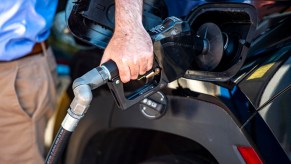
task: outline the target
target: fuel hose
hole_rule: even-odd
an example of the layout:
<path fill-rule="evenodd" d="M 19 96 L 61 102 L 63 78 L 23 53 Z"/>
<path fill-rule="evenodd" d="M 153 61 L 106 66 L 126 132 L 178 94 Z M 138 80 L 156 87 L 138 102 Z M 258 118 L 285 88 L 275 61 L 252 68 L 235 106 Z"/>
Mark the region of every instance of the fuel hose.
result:
<path fill-rule="evenodd" d="M 114 77 L 118 76 L 118 70 L 116 64 L 111 60 L 102 65 L 91 70 L 82 76 L 74 80 L 73 84 L 74 98 L 70 105 L 70 106 L 58 132 L 54 139 L 46 158 L 45 164 L 57 164 L 69 140 L 72 133 L 73 133 L 79 122 L 84 116 L 86 113 L 92 100 L 92 90 L 97 88 L 104 84 L 109 80 Z"/>
<path fill-rule="evenodd" d="M 55 138 L 47 156 L 45 164 L 53 164 L 57 162 L 62 154 L 72 133 L 73 132 L 68 131 L 61 127 L 58 132 Z"/>

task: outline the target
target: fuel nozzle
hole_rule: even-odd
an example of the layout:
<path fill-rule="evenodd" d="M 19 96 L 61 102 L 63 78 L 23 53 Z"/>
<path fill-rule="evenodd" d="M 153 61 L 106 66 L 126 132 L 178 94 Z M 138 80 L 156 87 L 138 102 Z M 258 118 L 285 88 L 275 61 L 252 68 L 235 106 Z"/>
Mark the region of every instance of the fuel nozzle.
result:
<path fill-rule="evenodd" d="M 116 64 L 111 60 L 107 62 L 106 62 L 102 65 L 91 70 L 82 76 L 74 80 L 73 85 L 74 98 L 71 104 L 67 114 L 63 122 L 62 123 L 62 127 L 67 130 L 73 132 L 79 121 L 84 115 L 90 105 L 92 98 L 92 92 L 91 90 L 98 88 L 98 87 L 107 83 L 107 81 L 117 76 L 118 76 L 118 70 Z"/>
<path fill-rule="evenodd" d="M 203 24 L 198 28 L 197 32 L 192 31 L 190 26 L 187 22 L 175 17 L 170 17 L 164 21 L 161 25 L 159 25 L 152 30 L 154 42 L 160 42 L 160 48 L 155 47 L 155 50 L 163 49 L 164 56 L 176 56 L 180 58 L 183 56 L 189 61 L 193 61 L 187 65 L 184 59 L 182 64 L 189 67 L 194 62 L 195 64 L 200 70 L 207 71 L 215 69 L 219 64 L 222 58 L 223 54 L 223 36 L 221 31 L 219 27 L 215 23 L 209 22 Z M 174 54 L 180 54 L 178 56 Z"/>
<path fill-rule="evenodd" d="M 150 34 L 154 43 L 154 53 L 157 59 L 159 67 L 160 67 L 164 75 L 166 82 L 170 82 L 184 76 L 187 70 L 194 68 L 194 69 L 202 71 L 210 71 L 215 69 L 220 64 L 223 54 L 223 40 L 222 33 L 219 27 L 215 23 L 209 22 L 202 24 L 198 30 L 194 31 L 188 22 L 178 18 L 174 17 L 168 17 L 159 25 L 155 27 L 150 30 Z"/>

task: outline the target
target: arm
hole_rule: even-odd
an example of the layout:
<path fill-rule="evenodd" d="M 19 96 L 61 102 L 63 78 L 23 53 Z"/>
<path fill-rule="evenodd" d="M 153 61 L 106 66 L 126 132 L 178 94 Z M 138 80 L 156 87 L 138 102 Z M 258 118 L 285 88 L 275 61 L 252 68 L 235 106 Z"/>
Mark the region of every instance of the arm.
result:
<path fill-rule="evenodd" d="M 141 76 L 148 70 L 152 67 L 153 61 L 153 47 L 151 39 L 149 35 L 144 28 L 142 22 L 142 11 L 143 0 L 115 0 L 115 26 L 114 33 L 108 45 L 105 50 L 104 54 L 101 61 L 101 64 L 111 59 L 117 64 L 119 70 L 119 74 L 122 82 L 125 83 L 132 79 L 136 79 L 140 73 Z"/>

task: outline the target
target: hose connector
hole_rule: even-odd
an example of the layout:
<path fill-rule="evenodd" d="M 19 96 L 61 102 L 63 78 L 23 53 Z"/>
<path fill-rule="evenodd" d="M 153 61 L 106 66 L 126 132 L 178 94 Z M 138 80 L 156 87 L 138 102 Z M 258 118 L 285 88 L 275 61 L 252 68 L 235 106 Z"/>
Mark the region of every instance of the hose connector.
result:
<path fill-rule="evenodd" d="M 85 114 L 87 111 L 93 98 L 91 90 L 95 89 L 104 84 L 111 78 L 111 75 L 108 69 L 104 66 L 100 66 L 91 70 L 82 76 L 74 80 L 72 88 L 73 88 L 74 96 L 75 96 L 72 102 L 71 103 L 66 116 L 62 123 L 62 127 L 66 130 L 72 132 L 74 131 L 80 120 Z"/>

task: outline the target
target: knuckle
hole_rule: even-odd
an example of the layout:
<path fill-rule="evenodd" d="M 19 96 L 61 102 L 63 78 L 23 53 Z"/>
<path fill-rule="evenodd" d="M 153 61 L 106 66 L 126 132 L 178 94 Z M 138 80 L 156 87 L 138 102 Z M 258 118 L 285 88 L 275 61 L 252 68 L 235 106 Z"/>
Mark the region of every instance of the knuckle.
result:
<path fill-rule="evenodd" d="M 151 69 L 153 65 L 151 64 L 150 63 L 147 67 L 147 71 Z"/>
<path fill-rule="evenodd" d="M 130 81 L 130 79 L 128 78 L 121 78 L 122 83 L 126 83 Z"/>
<path fill-rule="evenodd" d="M 140 73 L 140 75 L 144 75 L 146 72 L 146 70 L 141 70 Z"/>
<path fill-rule="evenodd" d="M 131 75 L 131 79 L 136 79 L 138 77 L 138 73 L 132 73 Z"/>
<path fill-rule="evenodd" d="M 147 73 L 145 72 L 149 69 L 147 69 L 147 64 L 145 64 L 142 68 L 141 66 L 140 73 L 141 74 Z"/>
<path fill-rule="evenodd" d="M 129 75 L 122 73 L 120 73 L 120 78 L 123 83 L 125 83 L 129 81 L 130 79 Z"/>

